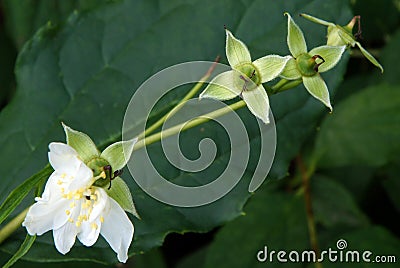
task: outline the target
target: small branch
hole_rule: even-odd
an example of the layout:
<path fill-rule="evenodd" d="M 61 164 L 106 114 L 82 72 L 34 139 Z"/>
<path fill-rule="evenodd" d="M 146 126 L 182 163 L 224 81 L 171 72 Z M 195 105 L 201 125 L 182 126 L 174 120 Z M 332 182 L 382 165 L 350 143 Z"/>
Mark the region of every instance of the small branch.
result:
<path fill-rule="evenodd" d="M 316 254 L 318 259 L 320 255 L 320 251 L 317 237 L 316 227 L 312 205 L 312 201 L 310 185 L 310 179 L 315 169 L 313 164 L 309 170 L 307 170 L 300 155 L 296 159 L 296 163 L 301 175 L 303 185 L 304 193 L 304 197 L 306 212 L 310 243 L 312 249 Z M 322 264 L 318 262 L 315 262 L 315 268 L 322 268 Z"/>
<path fill-rule="evenodd" d="M 207 71 L 205 75 L 201 77 L 199 81 L 185 96 L 170 112 L 166 114 L 157 121 L 138 136 L 139 139 L 141 139 L 148 135 L 152 132 L 158 128 L 170 117 L 179 111 L 187 101 L 195 95 L 200 89 L 204 83 L 211 75 L 216 66 L 220 59 L 220 58 L 221 57 L 217 56 L 213 63 Z"/>
<path fill-rule="evenodd" d="M 29 209 L 29 206 L 9 222 L 2 228 L 0 230 L 0 244 L 6 239 L 19 228 L 24 220 L 27 213 Z"/>
<path fill-rule="evenodd" d="M 180 133 L 180 132 L 191 128 L 199 125 L 226 114 L 232 111 L 246 106 L 246 103 L 242 100 L 228 106 L 211 112 L 197 117 L 186 122 L 177 125 L 144 138 L 139 140 L 135 145 L 133 149 L 135 151 L 141 148 L 176 134 Z"/>

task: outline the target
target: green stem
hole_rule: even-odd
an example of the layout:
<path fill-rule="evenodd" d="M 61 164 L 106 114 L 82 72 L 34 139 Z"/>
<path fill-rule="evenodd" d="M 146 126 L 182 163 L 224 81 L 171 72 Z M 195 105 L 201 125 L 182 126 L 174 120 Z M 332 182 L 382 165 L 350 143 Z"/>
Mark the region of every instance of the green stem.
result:
<path fill-rule="evenodd" d="M 302 83 L 302 79 L 294 80 L 290 80 L 282 79 L 279 81 L 274 85 L 270 88 L 270 95 L 276 94 L 283 91 L 293 88 L 297 86 Z"/>
<path fill-rule="evenodd" d="M 161 126 L 167 119 L 178 111 L 185 103 L 188 100 L 200 89 L 206 79 L 210 76 L 212 71 L 215 67 L 216 63 L 215 63 L 188 94 L 178 103 L 176 107 L 143 132 L 139 137 L 139 141 L 135 145 L 133 150 L 139 150 L 139 149 L 156 142 L 194 127 L 224 115 L 232 111 L 246 106 L 246 103 L 242 100 L 228 106 L 203 115 L 154 134 L 147 137 L 145 136 Z M 8 237 L 19 227 L 20 227 L 27 213 L 28 207 L 16 217 L 4 226 L 0 231 L 0 243 L 4 241 Z M 282 79 L 282 80 L 272 87 L 273 91 L 268 94 L 272 95 L 299 85 L 298 80 L 292 81 Z"/>
<path fill-rule="evenodd" d="M 246 106 L 246 103 L 242 100 L 231 105 L 200 116 L 191 120 L 177 125 L 162 131 L 140 140 L 136 143 L 133 150 L 135 151 L 143 147 L 151 144 L 181 132 L 182 131 L 186 130 L 199 125 L 206 122 L 226 114 L 232 111 Z"/>
<path fill-rule="evenodd" d="M 29 209 L 29 206 L 4 226 L 0 231 L 0 244 L 6 239 L 14 232 L 20 227 Z"/>
<path fill-rule="evenodd" d="M 170 117 L 179 111 L 189 99 L 191 99 L 201 88 L 204 83 L 211 75 L 217 64 L 219 60 L 219 56 L 217 56 L 214 62 L 210 68 L 208 69 L 206 73 L 199 81 L 184 97 L 170 112 L 166 114 L 157 121 L 138 136 L 139 140 L 150 134 L 152 132 L 157 129 Z"/>

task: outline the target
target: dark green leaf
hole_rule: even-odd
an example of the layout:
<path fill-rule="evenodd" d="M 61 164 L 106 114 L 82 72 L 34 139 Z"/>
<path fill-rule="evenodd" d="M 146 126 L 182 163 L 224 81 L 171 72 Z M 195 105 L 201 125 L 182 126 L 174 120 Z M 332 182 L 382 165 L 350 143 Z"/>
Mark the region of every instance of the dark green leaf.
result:
<path fill-rule="evenodd" d="M 45 182 L 45 181 L 54 170 L 48 164 L 44 169 L 29 178 L 10 193 L 0 207 L 0 223 L 2 223 L 10 214 L 22 201 L 29 192 L 36 186 L 40 184 Z"/>
<path fill-rule="evenodd" d="M 285 43 L 286 36 L 284 10 L 294 14 L 323 12 L 327 14 L 327 18 L 351 16 L 346 1 L 329 2 L 321 0 L 292 2 L 256 1 L 250 6 L 237 1 L 193 1 L 189 3 L 167 4 L 144 0 L 114 2 L 86 13 L 74 13 L 63 26 L 46 25 L 28 43 L 19 56 L 16 69 L 19 90 L 12 103 L 0 113 L 0 159 L 8 159 L 0 164 L 0 170 L 6 171 L 12 179 L 0 184 L 0 194 L 9 191 L 47 161 L 47 146 L 50 141 L 65 141 L 60 121 L 64 122 L 73 128 L 86 133 L 92 137 L 96 144 L 107 145 L 120 139 L 122 119 L 129 99 L 140 84 L 159 70 L 177 63 L 194 60 L 213 60 L 217 54 L 224 55 L 224 24 L 249 45 L 253 58 L 264 56 L 268 50 L 283 55 L 288 53 Z M 247 188 L 258 159 L 259 139 L 256 122 L 246 108 L 238 112 L 247 126 L 253 151 L 243 179 L 228 195 L 212 204 L 196 208 L 179 208 L 165 205 L 151 198 L 141 190 L 127 172 L 122 176 L 132 191 L 137 210 L 142 220 L 133 219 L 135 226 L 135 236 L 130 251 L 131 256 L 161 244 L 169 232 L 206 231 L 238 216 L 249 195 Z M 276 119 L 279 139 L 276 160 L 271 173 L 271 178 L 280 178 L 286 174 L 290 161 L 298 152 L 306 138 L 315 131 L 319 119 L 327 110 L 309 96 L 303 87 L 270 98 Z M 211 168 L 199 173 L 185 173 L 172 167 L 164 157 L 160 146 L 156 144 L 149 147 L 150 154 L 159 171 L 173 182 L 184 185 L 197 185 L 209 182 L 217 177 L 225 167 L 230 155 L 230 147 L 225 131 L 214 123 L 209 123 L 182 134 L 182 148 L 188 148 L 185 153 L 196 156 L 198 141 L 204 138 L 212 138 L 218 146 L 217 157 Z M 92 249 L 81 247 L 79 243 L 65 257 L 55 251 L 50 232 L 38 238 L 25 259 L 41 261 L 90 260 L 106 263 L 116 262 L 116 255 L 101 238 Z M 342 78 L 347 59 L 324 76 L 331 91 L 335 89 Z M 4 251 L 11 252 L 22 238 L 21 234 L 1 246 Z M 324 40 L 326 32 L 322 30 L 311 35 L 318 40 Z M 168 111 L 172 104 L 165 101 L 158 111 Z M 175 92 L 174 99 L 181 97 L 186 92 Z M 160 113 L 153 113 L 153 117 L 162 117 Z"/>
<path fill-rule="evenodd" d="M 384 65 L 385 71 L 383 77 L 384 75 L 385 82 L 395 85 L 400 83 L 400 78 L 398 74 L 398 65 L 400 61 L 400 53 L 398 53 L 398 50 L 400 46 L 400 30 L 398 30 L 391 38 L 387 45 L 382 50 L 381 59 L 382 57 L 382 64 Z"/>
<path fill-rule="evenodd" d="M 57 1 L 35 0 L 26 0 L 22 1 L 4 0 L 3 3 L 5 11 L 7 28 L 15 43 L 18 49 L 21 49 L 23 45 L 34 33 L 39 28 L 47 23 L 57 24 L 66 19 L 69 14 L 75 10 L 87 10 L 107 1 L 89 0 Z"/>
<path fill-rule="evenodd" d="M 364 165 L 379 166 L 384 164 L 400 152 L 400 144 L 397 142 L 400 135 L 400 113 L 397 111 L 400 106 L 400 87 L 396 86 L 379 85 L 367 88 L 363 91 L 353 95 L 342 102 L 337 106 L 333 114 L 327 117 L 321 126 L 321 130 L 317 138 L 316 147 L 316 153 L 320 159 L 319 166 L 326 167 L 336 167 L 348 165 Z"/>
<path fill-rule="evenodd" d="M 324 227 L 329 228 L 339 225 L 344 225 L 348 227 L 356 227 L 365 226 L 368 222 L 366 217 L 357 206 L 350 192 L 349 192 L 342 186 L 334 180 L 320 176 L 316 176 L 311 180 L 312 198 L 313 202 L 312 204 L 316 222 L 322 224 Z"/>
<path fill-rule="evenodd" d="M 3 267 L 3 268 L 7 268 L 10 267 L 23 256 L 26 254 L 33 244 L 36 238 L 36 234 L 35 236 L 31 236 L 28 234 L 27 234 L 25 239 L 21 246 L 18 250 L 13 256 Z"/>
<path fill-rule="evenodd" d="M 283 250 L 289 251 L 294 250 L 304 250 L 308 248 L 308 237 L 307 222 L 305 216 L 304 199 L 300 196 L 296 197 L 287 194 L 271 193 L 262 190 L 252 197 L 245 208 L 245 214 L 239 218 L 225 225 L 216 236 L 215 240 L 208 249 L 205 267 L 283 267 L 276 259 L 272 262 L 268 258 L 265 263 L 257 261 L 257 253 L 267 245 L 267 252 Z M 303 267 L 301 263 L 291 263 L 289 267 Z"/>

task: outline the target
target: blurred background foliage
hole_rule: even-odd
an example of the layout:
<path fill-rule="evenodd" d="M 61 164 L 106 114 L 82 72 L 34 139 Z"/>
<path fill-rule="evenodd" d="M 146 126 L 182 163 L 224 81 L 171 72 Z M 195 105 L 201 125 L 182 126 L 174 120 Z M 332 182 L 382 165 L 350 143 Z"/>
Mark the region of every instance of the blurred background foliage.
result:
<path fill-rule="evenodd" d="M 144 16 L 133 27 L 145 25 L 148 10 L 157 10 L 165 22 L 161 29 L 166 35 L 146 37 L 144 42 L 166 42 L 179 43 L 180 38 L 187 43 L 179 47 L 180 51 L 170 51 L 175 47 L 166 45 L 161 53 L 171 53 L 170 57 L 145 55 L 130 64 L 132 70 L 139 70 L 143 61 L 154 60 L 153 64 L 145 67 L 144 74 L 135 80 L 136 86 L 163 67 L 189 60 L 212 60 L 218 53 L 224 56 L 222 24 L 227 24 L 239 38 L 249 43 L 250 50 L 258 57 L 266 53 L 281 53 L 286 36 L 284 12 L 305 12 L 344 25 L 351 19 L 351 14 L 361 15 L 362 43 L 386 68 L 383 75 L 354 48 L 346 66 L 339 67 L 327 81 L 333 93 L 334 113 L 329 114 L 302 93 L 286 92 L 272 98 L 272 107 L 278 122 L 278 151 L 272 176 L 281 180 L 271 180 L 251 196 L 241 212 L 222 219 L 227 222 L 203 228 L 202 232 L 168 233 L 162 246 L 132 257 L 125 267 L 314 267 L 312 264 L 258 263 L 255 254 L 265 246 L 277 250 L 307 249 L 311 248 L 309 229 L 310 220 L 314 220 L 319 249 L 336 248 L 337 239 L 346 239 L 350 250 L 370 250 L 375 254 L 396 255 L 397 264 L 340 263 L 340 267 L 398 267 L 400 260 L 400 156 L 400 75 L 398 66 L 400 62 L 400 0 L 367 0 L 333 1 L 331 13 L 327 15 L 319 10 L 328 10 L 324 1 L 312 1 L 308 6 L 303 0 L 282 4 L 271 1 L 227 1 L 220 3 L 180 0 L 176 1 L 152 1 L 153 7 L 142 5 Z M 18 81 L 14 73 L 17 55 L 43 39 L 50 44 L 57 42 L 68 17 L 74 13 L 84 17 L 86 13 L 101 15 L 103 11 L 124 1 L 73 0 L 67 1 L 32 0 L 1 0 L 0 5 L 0 100 L 3 121 L 7 123 L 9 113 L 6 109 L 19 93 L 19 83 L 32 81 Z M 319 39 L 312 38 L 325 35 L 323 27 L 314 25 L 296 16 L 295 19 L 304 30 L 309 46 L 324 43 Z M 37 263 L 24 260 L 18 262 L 14 267 L 87 267 L 89 262 Z M 296 125 L 299 117 L 281 121 L 292 107 L 297 107 L 301 121 Z M 45 35 L 36 34 L 36 42 L 29 42 L 41 26 L 51 28 Z M 200 40 L 190 27 L 194 25 L 200 37 L 219 37 L 215 40 Z M 10 255 L 2 251 L 0 258 L 4 264 Z M 20 66 L 35 63 L 26 56 Z M 307 197 L 310 197 L 313 214 L 308 213 Z M 154 52 L 148 47 L 138 47 L 143 53 Z M 339 267 L 334 263 L 325 262 L 322 267 Z M 306 104 L 308 109 L 298 109 L 298 105 Z M 92 267 L 105 265 L 90 263 Z M 302 103 L 297 103 L 296 97 L 302 99 Z M 180 23 L 182 28 L 172 28 Z M 174 16 L 171 23 L 168 16 Z"/>

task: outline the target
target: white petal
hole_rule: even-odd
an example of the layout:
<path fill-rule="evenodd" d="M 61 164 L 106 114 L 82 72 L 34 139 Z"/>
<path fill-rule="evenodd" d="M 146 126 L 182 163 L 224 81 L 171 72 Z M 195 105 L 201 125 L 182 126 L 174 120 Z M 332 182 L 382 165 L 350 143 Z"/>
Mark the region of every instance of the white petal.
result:
<path fill-rule="evenodd" d="M 55 199 L 59 199 L 61 196 L 60 186 L 57 184 L 61 179 L 61 177 L 59 173 L 57 172 L 53 172 L 50 176 L 46 183 L 45 188 L 44 190 L 41 198 L 36 198 L 37 202 L 38 200 L 45 201 L 50 201 L 50 199 L 54 200 Z"/>
<path fill-rule="evenodd" d="M 133 238 L 134 229 L 133 225 L 126 214 L 116 201 L 111 198 L 109 198 L 110 204 L 109 210 L 104 215 L 104 221 L 101 230 L 101 234 L 106 240 L 110 245 L 113 250 L 117 253 L 118 260 L 125 263 L 128 258 L 128 250 Z"/>
<path fill-rule="evenodd" d="M 73 177 L 71 182 L 68 188 L 69 191 L 74 191 L 80 189 L 85 189 L 89 187 L 93 182 L 93 171 L 82 162 L 81 162 L 78 169 L 76 173 L 72 175 Z"/>
<path fill-rule="evenodd" d="M 75 242 L 76 236 L 78 232 L 78 227 L 76 227 L 75 223 L 67 222 L 67 223 L 60 227 L 60 228 L 53 230 L 53 236 L 55 245 L 57 249 L 60 253 L 64 254 L 68 253 L 74 244 Z"/>
<path fill-rule="evenodd" d="M 95 194 L 97 197 L 97 199 L 93 206 L 93 209 L 88 220 L 89 220 L 89 222 L 95 221 L 96 217 L 97 218 L 104 213 L 105 209 L 110 206 L 109 201 L 110 199 L 105 190 L 99 187 L 94 187 L 95 189 Z"/>
<path fill-rule="evenodd" d="M 79 166 L 81 162 L 78 157 L 77 152 L 71 147 L 64 143 L 52 142 L 49 146 L 50 152 L 48 153 L 49 161 L 53 168 L 61 172 L 74 173 Z"/>
<path fill-rule="evenodd" d="M 59 226 L 55 226 L 54 220 L 57 218 L 59 222 L 64 221 L 64 223 L 67 221 L 67 217 L 65 213 L 65 208 L 68 204 L 67 199 L 61 199 L 57 202 L 51 203 L 43 202 L 39 202 L 32 205 L 28 211 L 27 215 L 22 225 L 25 226 L 27 230 L 30 235 L 41 235 L 46 232 Z"/>
<path fill-rule="evenodd" d="M 77 236 L 80 242 L 84 245 L 88 247 L 92 246 L 97 240 L 100 232 L 101 226 L 101 222 L 98 218 L 97 220 L 92 222 L 88 221 L 86 221 L 82 222 L 81 229 Z M 93 224 L 96 224 L 96 227 L 93 226 Z"/>
<path fill-rule="evenodd" d="M 245 91 L 242 94 L 244 102 L 245 101 L 248 108 L 254 115 L 262 120 L 265 124 L 269 124 L 269 101 L 268 96 L 265 90 L 262 85 L 261 85 L 256 88 L 256 89 Z"/>

